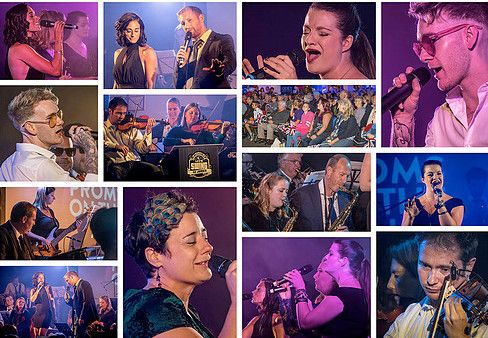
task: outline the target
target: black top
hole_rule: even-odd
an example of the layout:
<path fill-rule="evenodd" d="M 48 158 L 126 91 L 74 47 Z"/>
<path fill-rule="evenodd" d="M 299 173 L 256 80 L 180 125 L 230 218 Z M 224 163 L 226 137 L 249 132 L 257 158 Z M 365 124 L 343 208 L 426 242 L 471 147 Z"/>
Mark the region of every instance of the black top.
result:
<path fill-rule="evenodd" d="M 181 300 L 173 293 L 167 290 L 160 288 L 153 288 L 148 290 L 137 290 L 131 289 L 126 292 L 124 298 L 124 337 L 153 337 L 157 335 L 177 328 L 184 327 L 194 328 L 203 338 L 214 338 L 212 334 L 201 322 L 198 315 L 190 305 L 187 312 Z"/>
<path fill-rule="evenodd" d="M 362 289 L 347 287 L 340 287 L 331 295 L 338 297 L 344 305 L 343 311 L 338 316 L 328 323 L 319 327 L 318 331 L 329 338 L 365 338 L 369 336 L 369 322 L 368 307 L 363 290 Z"/>
<path fill-rule="evenodd" d="M 117 316 L 115 311 L 113 308 L 108 311 L 107 311 L 102 314 L 100 314 L 99 321 L 103 323 L 103 331 L 109 332 L 111 325 L 117 322 Z"/>
<path fill-rule="evenodd" d="M 419 226 L 440 225 L 439 217 L 437 211 L 436 211 L 431 215 L 427 213 L 423 206 L 417 198 L 415 201 L 418 208 L 420 212 L 415 218 L 412 225 Z M 464 205 L 461 199 L 457 198 L 451 198 L 445 202 L 445 206 L 450 214 L 452 209 L 458 206 L 462 206 Z"/>
<path fill-rule="evenodd" d="M 17 310 L 13 310 L 8 318 L 9 324 L 14 325 L 17 329 L 19 338 L 30 338 L 30 324 L 32 316 L 32 315 L 29 311 L 25 310 L 19 313 Z"/>
<path fill-rule="evenodd" d="M 32 230 L 33 233 L 42 237 L 47 238 L 52 230 L 56 228 L 59 228 L 59 224 L 58 220 L 54 217 L 54 212 L 50 208 L 51 217 L 45 215 L 38 207 L 37 209 L 36 220 Z"/>
<path fill-rule="evenodd" d="M 196 140 L 196 144 L 215 144 L 220 143 L 225 139 L 225 135 L 219 133 L 215 138 L 213 133 L 207 131 L 203 131 L 199 133 L 193 133 L 190 131 L 185 130 L 182 126 L 177 126 L 172 128 L 171 128 L 163 142 L 164 145 L 167 146 L 184 145 L 181 140 L 191 138 Z"/>
<path fill-rule="evenodd" d="M 36 308 L 35 312 L 32 318 L 32 326 L 39 328 L 48 328 L 52 320 L 52 315 L 51 302 L 49 298 L 48 292 L 46 290 L 46 286 L 43 286 L 39 292 L 37 297 L 34 303 Z M 52 290 L 50 286 L 47 287 L 52 295 Z"/>
<path fill-rule="evenodd" d="M 339 140 L 348 139 L 355 136 L 360 130 L 356 119 L 354 115 L 353 115 L 348 118 L 350 119 L 340 121 L 336 127 L 338 130 L 337 136 Z"/>
<path fill-rule="evenodd" d="M 269 214 L 269 218 L 266 218 L 257 205 L 253 202 L 254 203 L 248 204 L 243 206 L 243 222 L 253 231 L 273 231 L 271 232 L 281 231 L 285 226 L 289 218 L 280 218 L 278 212 L 279 208 Z"/>
<path fill-rule="evenodd" d="M 139 54 L 139 45 L 134 44 L 130 46 L 122 48 L 122 49 L 117 58 L 113 70 L 117 88 L 128 89 L 146 89 L 146 77 Z"/>
<path fill-rule="evenodd" d="M 87 58 L 85 58 L 70 47 L 68 44 L 64 43 L 63 45 L 64 57 L 66 61 L 65 66 L 66 71 L 73 77 L 81 77 L 79 78 L 97 76 L 97 60 L 96 53 L 93 52 L 92 49 L 87 47 Z"/>
<path fill-rule="evenodd" d="M 264 316 L 260 316 L 258 320 L 255 323 L 253 327 L 253 331 L 251 337 L 252 338 L 275 338 L 274 333 L 272 328 L 272 323 L 270 323 L 271 325 L 268 325 L 264 326 L 264 332 L 260 334 L 258 332 L 258 328 L 261 322 L 264 321 Z"/>

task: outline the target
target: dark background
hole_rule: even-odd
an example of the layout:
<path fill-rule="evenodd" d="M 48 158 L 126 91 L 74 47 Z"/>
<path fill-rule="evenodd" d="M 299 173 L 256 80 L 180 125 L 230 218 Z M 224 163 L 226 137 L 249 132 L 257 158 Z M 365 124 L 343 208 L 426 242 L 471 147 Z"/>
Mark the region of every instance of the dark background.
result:
<path fill-rule="evenodd" d="M 98 130 L 97 110 L 98 94 L 98 90 L 96 86 L 54 86 L 51 91 L 59 98 L 58 106 L 64 112 L 63 120 L 65 125 L 77 122 L 88 126 L 94 130 Z M 22 141 L 22 137 L 19 131 L 13 127 L 12 123 L 7 114 L 7 109 L 8 105 L 13 98 L 21 92 L 35 87 L 33 86 L 6 86 L 0 88 L 0 124 L 1 128 L 0 139 L 0 162 L 2 162 L 15 151 L 15 144 Z"/>
<path fill-rule="evenodd" d="M 198 204 L 200 217 L 208 232 L 210 242 L 214 248 L 214 254 L 232 259 L 236 259 L 236 188 L 181 188 L 180 190 L 186 195 L 193 197 Z M 195 289 L 189 302 L 196 308 L 202 322 L 217 336 L 221 329 L 230 303 L 230 298 L 226 287 L 225 279 L 213 274 L 213 278 Z M 124 188 L 124 226 L 129 223 L 130 218 L 135 211 L 143 208 L 146 198 L 155 194 L 166 192 L 173 188 Z M 131 256 L 124 251 L 124 292 L 129 289 L 142 289 L 146 284 L 146 279 L 142 272 Z"/>
<path fill-rule="evenodd" d="M 263 57 L 274 56 L 284 54 L 296 49 L 301 50 L 301 39 L 303 24 L 311 2 L 295 3 L 248 3 L 244 2 L 242 7 L 243 25 L 242 31 L 243 39 L 242 38 L 243 58 L 248 58 L 255 68 L 257 65 L 256 56 L 260 53 Z M 375 3 L 356 3 L 362 23 L 362 29 L 367 36 L 374 53 L 375 51 Z M 317 79 L 318 75 L 309 73 L 306 69 L 304 61 L 297 69 L 297 74 L 299 79 Z"/>

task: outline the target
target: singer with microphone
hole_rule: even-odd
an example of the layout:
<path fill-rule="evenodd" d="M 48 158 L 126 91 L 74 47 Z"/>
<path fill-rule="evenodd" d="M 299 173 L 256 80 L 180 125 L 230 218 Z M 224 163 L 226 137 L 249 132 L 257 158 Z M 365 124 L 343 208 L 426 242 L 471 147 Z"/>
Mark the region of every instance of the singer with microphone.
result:
<path fill-rule="evenodd" d="M 462 200 L 449 195 L 443 191 L 444 185 L 444 177 L 442 169 L 442 162 L 435 160 L 428 160 L 423 163 L 421 179 L 425 186 L 425 193 L 419 197 L 414 196 L 406 202 L 401 226 L 408 226 L 416 225 L 425 226 L 436 225 L 451 226 L 458 226 L 462 225 L 464 213 L 464 205 Z"/>
<path fill-rule="evenodd" d="M 137 14 L 128 12 L 122 15 L 115 23 L 116 37 L 117 42 L 122 48 L 116 50 L 114 54 L 114 65 L 113 69 L 114 81 L 113 89 L 150 89 L 154 88 L 157 69 L 157 57 L 154 49 L 147 44 L 147 38 L 145 32 L 145 27 L 142 20 Z"/>
<path fill-rule="evenodd" d="M 375 79 L 375 60 L 372 48 L 366 35 L 362 30 L 361 18 L 355 5 L 346 3 L 330 3 L 314 2 L 310 6 L 304 21 L 301 42 L 301 48 L 305 54 L 306 68 L 310 73 L 319 75 L 321 79 Z M 285 55 L 264 58 L 259 54 L 257 58 L 258 66 L 257 72 L 253 67 L 248 59 L 243 59 L 242 69 L 246 78 L 255 79 L 263 78 L 272 79 L 297 79 L 296 67 L 301 61 L 301 57 L 296 50 Z"/>
<path fill-rule="evenodd" d="M 63 35 L 65 23 L 57 20 L 54 24 L 54 30 L 53 57 L 51 61 L 40 55 L 35 49 L 38 43 L 38 35 L 41 30 L 41 26 L 40 19 L 29 5 L 22 3 L 14 6 L 8 10 L 5 16 L 4 41 L 7 47 L 7 78 L 17 80 L 39 80 L 44 79 L 46 74 L 51 76 L 58 77 L 62 75 L 63 59 Z"/>
<path fill-rule="evenodd" d="M 285 338 L 285 333 L 279 309 L 279 305 L 280 301 L 278 293 L 273 293 L 269 292 L 275 287 L 273 284 L 274 280 L 270 278 L 262 278 L 252 293 L 251 302 L 257 307 L 258 315 L 253 318 L 242 331 L 242 338 Z"/>
<path fill-rule="evenodd" d="M 314 330 L 323 336 L 330 338 L 365 338 L 370 336 L 369 328 L 370 318 L 370 264 L 361 245 L 353 240 L 344 240 L 340 239 L 333 242 L 328 252 L 323 258 L 314 277 L 315 289 L 322 294 L 318 297 L 319 304 L 314 308 L 308 296 L 305 283 L 301 273 L 297 269 L 289 271 L 284 277 L 289 283 L 283 284 L 288 287 L 285 292 L 279 293 L 283 299 L 291 299 L 292 294 L 290 287 L 294 288 L 294 295 L 293 300 L 295 304 L 298 323 L 301 330 Z"/>
<path fill-rule="evenodd" d="M 94 181 L 98 180 L 97 174 L 98 166 L 98 153 L 96 144 L 89 132 L 82 128 L 72 128 L 64 131 L 63 111 L 58 107 L 59 101 L 58 97 L 48 88 L 33 88 L 21 92 L 9 103 L 7 113 L 14 126 L 22 135 L 22 142 L 16 144 L 16 151 L 3 162 L 0 168 L 0 181 L 78 181 L 56 163 L 56 155 L 48 149 L 63 143 L 63 134 L 68 134 L 76 145 L 82 147 L 85 153 L 85 158 L 87 169 L 87 175 L 86 180 Z"/>
<path fill-rule="evenodd" d="M 434 115 L 428 125 L 425 140 L 425 147 L 481 147 L 488 146 L 488 134 L 485 129 L 488 124 L 488 103 L 486 99 L 488 76 L 486 70 L 488 66 L 488 18 L 480 13 L 488 12 L 488 3 L 430 3 L 432 2 L 420 3 L 410 3 L 408 14 L 417 20 L 417 34 L 418 40 L 413 42 L 413 50 L 420 60 L 428 66 L 437 81 L 437 87 L 446 94 L 446 102 L 435 109 Z M 391 110 L 392 118 L 391 147 L 411 147 L 416 146 L 414 138 L 416 113 L 421 102 L 421 86 L 430 79 L 430 72 L 423 68 L 424 76 L 411 76 L 420 70 L 407 67 L 405 71 L 393 79 L 393 88 L 383 99 L 391 99 L 393 93 L 396 100 L 391 100 L 392 105 L 382 107 Z"/>
<path fill-rule="evenodd" d="M 44 273 L 42 272 L 37 272 L 32 276 L 33 283 L 33 287 L 30 292 L 30 300 L 35 306 L 35 312 L 32 317 L 31 326 L 31 337 L 46 336 L 52 320 L 54 311 L 54 295 L 51 286 L 46 283 Z"/>
<path fill-rule="evenodd" d="M 131 289 L 124 294 L 124 337 L 131 337 L 214 337 L 201 321 L 196 311 L 190 304 L 190 297 L 195 287 L 209 280 L 213 276 L 209 266 L 215 265 L 219 273 L 225 277 L 231 300 L 226 319 L 219 337 L 233 338 L 237 336 L 236 327 L 236 261 L 232 262 L 222 259 L 216 261 L 212 255 L 213 248 L 209 241 L 207 231 L 198 215 L 197 203 L 191 198 L 178 191 L 174 190 L 169 192 L 159 194 L 147 199 L 144 207 L 135 213 L 125 229 L 125 249 L 135 260 L 145 274 L 147 281 L 146 286 L 141 290 Z"/>
<path fill-rule="evenodd" d="M 178 20 L 182 28 L 186 32 L 184 44 L 176 54 L 177 63 L 174 70 L 174 84 L 176 89 L 229 89 L 231 88 L 228 78 L 236 69 L 236 56 L 234 43 L 232 37 L 227 34 L 220 34 L 206 27 L 205 22 L 205 17 L 201 9 L 195 6 L 186 6 L 177 13 Z M 188 47 L 191 39 L 192 47 Z"/>

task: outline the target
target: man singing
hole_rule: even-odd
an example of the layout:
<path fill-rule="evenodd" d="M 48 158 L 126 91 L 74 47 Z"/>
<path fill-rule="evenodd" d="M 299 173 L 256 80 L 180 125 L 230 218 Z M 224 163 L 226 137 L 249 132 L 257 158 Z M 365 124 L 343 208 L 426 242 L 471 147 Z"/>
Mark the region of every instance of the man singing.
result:
<path fill-rule="evenodd" d="M 291 206 L 297 210 L 298 214 L 298 218 L 294 230 L 299 231 L 329 231 L 333 230 L 340 231 L 346 231 L 353 226 L 351 215 L 346 218 L 345 222 L 336 229 L 331 229 L 331 226 L 350 201 L 350 196 L 346 193 L 338 190 L 344 185 L 351 170 L 351 162 L 347 156 L 340 154 L 336 154 L 329 159 L 326 165 L 324 178 L 317 183 L 304 186 L 296 190 L 291 196 Z"/>
<path fill-rule="evenodd" d="M 488 134 L 485 129 L 488 123 L 488 3 L 476 2 L 449 2 L 443 3 L 431 2 L 419 3 L 410 3 L 409 14 L 417 19 L 417 33 L 418 41 L 413 44 L 417 55 L 434 73 L 439 90 L 447 92 L 445 103 L 437 108 L 427 130 L 425 141 L 426 147 L 457 147 L 488 146 Z M 391 111 L 393 115 L 391 145 L 398 147 L 414 146 L 414 136 L 415 114 L 418 109 L 421 89 L 418 79 L 414 79 L 412 83 L 413 90 L 410 96 L 398 106 L 398 109 Z M 394 78 L 393 83 L 396 88 L 400 88 L 407 83 L 407 74 L 413 71 L 413 67 L 408 67 L 405 72 Z"/>
<path fill-rule="evenodd" d="M 92 288 L 89 282 L 79 278 L 78 273 L 74 271 L 69 271 L 64 275 L 64 279 L 67 284 L 74 287 L 74 295 L 72 298 L 67 291 L 65 295 L 65 300 L 68 305 L 73 308 L 72 316 L 73 315 L 72 321 L 77 338 L 82 338 L 89 337 L 86 332 L 87 326 L 99 318 L 98 316 L 94 298 Z"/>
<path fill-rule="evenodd" d="M 452 264 L 463 271 L 458 273 L 458 277 L 452 282 L 452 287 L 456 288 L 468 279 L 476 261 L 476 251 L 478 244 L 477 237 L 471 233 L 436 233 L 420 233 L 416 238 L 419 246 L 418 271 L 420 283 L 425 293 L 426 297 L 418 303 L 413 303 L 396 319 L 384 337 L 389 338 L 400 338 L 407 337 L 426 338 L 433 329 L 431 322 L 440 301 L 440 292 L 445 278 L 450 275 Z M 447 337 L 452 338 L 475 337 L 486 337 L 488 333 L 488 328 L 485 324 L 469 321 L 466 313 L 458 297 L 448 297 L 444 304 L 445 316 L 438 324 L 443 326 Z M 439 328 L 435 331 L 439 333 Z"/>
<path fill-rule="evenodd" d="M 150 151 L 152 144 L 152 129 L 156 123 L 154 119 L 148 119 L 144 135 L 136 128 L 129 125 L 128 129 L 123 128 L 119 128 L 125 120 L 128 108 L 127 102 L 122 97 L 115 97 L 109 102 L 108 111 L 108 118 L 104 123 L 104 137 L 105 159 L 106 167 L 105 172 L 108 179 L 115 180 L 153 180 L 158 178 L 161 174 L 160 169 L 156 166 L 146 162 L 142 162 L 139 154 L 144 154 Z"/>
<path fill-rule="evenodd" d="M 9 104 L 7 113 L 14 126 L 22 135 L 22 143 L 17 143 L 15 152 L 3 162 L 0 168 L 0 181 L 77 181 L 70 174 L 56 163 L 56 156 L 49 149 L 63 142 L 63 112 L 58 106 L 58 99 L 48 88 L 35 88 L 20 92 Z M 70 128 L 69 133 L 75 145 L 83 149 L 86 156 L 87 175 L 85 180 L 97 181 L 98 159 L 97 146 L 88 129 L 89 128 Z"/>
<path fill-rule="evenodd" d="M 234 43 L 232 37 L 227 34 L 219 34 L 206 27 L 204 22 L 205 18 L 202 12 L 198 7 L 192 6 L 186 6 L 177 13 L 178 19 L 185 33 L 191 32 L 193 47 L 186 48 L 182 46 L 176 55 L 177 63 L 175 66 L 174 78 L 175 88 L 179 89 L 183 88 L 188 89 L 231 89 L 228 78 L 236 68 L 236 57 Z"/>
<path fill-rule="evenodd" d="M 23 201 L 15 204 L 11 211 L 10 220 L 0 226 L 0 260 L 28 260 L 33 259 L 33 254 L 28 240 L 25 234 L 31 231 L 36 219 L 36 213 L 37 209 L 31 203 Z"/>

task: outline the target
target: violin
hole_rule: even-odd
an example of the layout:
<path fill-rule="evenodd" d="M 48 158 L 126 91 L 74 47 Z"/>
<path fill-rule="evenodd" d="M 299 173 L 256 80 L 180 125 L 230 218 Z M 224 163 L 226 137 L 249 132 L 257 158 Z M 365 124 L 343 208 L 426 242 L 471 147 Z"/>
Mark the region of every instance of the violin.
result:
<path fill-rule="evenodd" d="M 146 128 L 149 117 L 148 115 L 142 115 L 138 117 L 134 117 L 133 113 L 128 113 L 122 121 L 118 124 L 117 125 L 117 129 L 120 131 L 126 131 L 132 128 L 142 129 Z M 163 120 L 155 120 L 156 122 L 161 124 L 164 126 L 169 124 L 167 121 Z"/>
<path fill-rule="evenodd" d="M 224 122 L 220 120 L 210 121 L 205 120 L 201 120 L 196 122 L 190 126 L 190 130 L 194 133 L 198 133 L 202 131 L 215 132 L 219 130 L 222 126 Z M 234 126 L 236 125 L 232 123 L 228 126 Z"/>
<path fill-rule="evenodd" d="M 440 293 L 441 297 L 439 304 L 429 326 L 429 338 L 442 338 L 447 337 L 443 324 L 443 320 L 445 316 L 444 304 L 446 299 L 452 297 L 460 298 L 462 306 L 466 313 L 468 319 L 468 323 L 475 325 L 483 324 L 488 325 L 488 311 L 487 307 L 488 301 L 488 284 L 477 274 L 471 271 L 461 269 L 457 269 L 455 264 L 451 261 L 451 273 L 445 279 Z M 470 272 L 469 280 L 464 281 L 457 289 L 449 291 L 448 288 L 451 281 L 455 281 L 460 274 L 459 272 L 466 272 Z"/>

